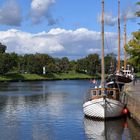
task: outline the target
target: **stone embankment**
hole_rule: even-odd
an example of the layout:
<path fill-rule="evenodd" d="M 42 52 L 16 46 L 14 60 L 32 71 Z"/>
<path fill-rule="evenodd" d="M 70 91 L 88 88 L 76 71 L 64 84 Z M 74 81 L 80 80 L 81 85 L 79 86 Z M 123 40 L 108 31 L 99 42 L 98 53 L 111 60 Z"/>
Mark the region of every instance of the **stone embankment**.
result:
<path fill-rule="evenodd" d="M 126 94 L 126 104 L 129 111 L 133 119 L 135 119 L 138 124 L 140 125 L 140 80 L 138 80 L 136 81 L 125 85 L 124 90 L 124 91 Z"/>

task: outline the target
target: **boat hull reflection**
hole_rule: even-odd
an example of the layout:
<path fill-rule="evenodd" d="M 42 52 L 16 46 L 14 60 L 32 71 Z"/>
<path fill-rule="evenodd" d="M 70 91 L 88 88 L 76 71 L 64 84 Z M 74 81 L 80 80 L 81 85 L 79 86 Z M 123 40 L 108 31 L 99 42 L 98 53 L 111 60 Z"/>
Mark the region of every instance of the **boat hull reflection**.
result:
<path fill-rule="evenodd" d="M 95 139 L 98 140 L 116 140 L 114 139 L 120 140 L 122 139 L 123 129 L 125 120 L 124 118 L 112 120 L 104 121 L 95 120 L 91 119 L 85 117 L 84 120 L 85 132 L 88 138 L 88 139 L 95 140 Z"/>

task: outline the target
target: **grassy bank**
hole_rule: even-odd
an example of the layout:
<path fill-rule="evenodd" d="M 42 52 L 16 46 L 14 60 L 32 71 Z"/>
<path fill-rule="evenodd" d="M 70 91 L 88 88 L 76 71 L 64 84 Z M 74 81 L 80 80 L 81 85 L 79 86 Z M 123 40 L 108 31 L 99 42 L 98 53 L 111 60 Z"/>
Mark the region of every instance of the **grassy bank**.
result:
<path fill-rule="evenodd" d="M 97 75 L 91 76 L 86 74 L 76 73 L 61 73 L 57 74 L 55 73 L 43 75 L 33 74 L 25 74 L 11 73 L 13 74 L 0 75 L 0 81 L 30 81 L 45 80 L 59 80 L 74 79 L 87 79 L 94 78 L 99 79 L 100 77 L 100 75 L 96 74 Z M 135 74 L 136 76 L 136 77 L 140 78 L 140 72 Z"/>
<path fill-rule="evenodd" d="M 137 78 L 140 78 L 140 72 L 139 72 L 135 74 Z"/>
<path fill-rule="evenodd" d="M 14 73 L 12 74 L 0 75 L 0 81 L 29 81 L 44 80 L 58 80 L 73 79 L 86 79 L 95 78 L 99 78 L 99 76 L 97 75 L 91 76 L 86 74 L 74 73 L 69 73 L 65 74 L 67 73 L 55 74 L 48 74 L 44 75 L 32 74 L 20 74 Z"/>

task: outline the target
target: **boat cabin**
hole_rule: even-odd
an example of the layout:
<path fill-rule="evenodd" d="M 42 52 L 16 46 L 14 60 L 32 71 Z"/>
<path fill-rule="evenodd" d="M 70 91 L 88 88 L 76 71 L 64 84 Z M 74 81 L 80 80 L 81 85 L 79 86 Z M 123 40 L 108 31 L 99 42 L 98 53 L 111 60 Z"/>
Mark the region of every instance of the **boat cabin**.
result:
<path fill-rule="evenodd" d="M 96 88 L 90 90 L 90 99 L 92 100 L 103 97 L 104 96 L 105 96 L 112 99 L 117 100 L 119 100 L 119 90 L 115 88 L 99 88 L 95 89 Z"/>

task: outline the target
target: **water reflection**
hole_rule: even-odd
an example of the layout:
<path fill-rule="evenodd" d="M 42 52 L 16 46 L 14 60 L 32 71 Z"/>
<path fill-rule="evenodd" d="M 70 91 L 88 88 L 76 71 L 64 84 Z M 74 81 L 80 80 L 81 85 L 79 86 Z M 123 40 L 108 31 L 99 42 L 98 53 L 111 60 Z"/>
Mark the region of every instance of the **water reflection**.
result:
<path fill-rule="evenodd" d="M 102 121 L 94 120 L 86 118 L 84 118 L 84 120 L 85 132 L 88 138 L 88 139 L 97 140 L 132 140 L 132 139 L 129 128 L 128 129 L 128 124 L 125 118 L 118 119 L 114 120 Z"/>
<path fill-rule="evenodd" d="M 75 139 L 85 140 L 85 135 L 83 129 L 82 122 L 83 116 L 82 112 L 83 94 L 87 88 L 86 81 L 51 81 L 47 82 L 28 82 L 20 83 L 22 82 L 8 83 L 2 83 L 0 86 L 0 127 L 0 140 L 48 140 Z"/>
<path fill-rule="evenodd" d="M 89 82 L 84 80 L 80 80 L 78 81 L 74 80 L 70 81 L 68 80 L 66 81 L 28 82 L 0 83 L 0 140 L 87 140 L 87 135 L 89 139 L 97 139 L 104 140 L 108 138 L 107 140 L 130 140 L 139 140 L 140 136 L 140 129 L 130 120 L 122 120 L 115 122 L 111 121 L 104 124 L 101 122 L 96 122 L 89 120 L 84 119 L 84 125 L 83 122 L 83 112 L 82 107 L 84 99 L 84 94 L 89 88 Z M 104 130 L 106 125 L 106 133 Z"/>
<path fill-rule="evenodd" d="M 130 137 L 131 139 L 129 140 L 140 140 L 140 126 L 132 119 L 127 118 L 127 124 L 128 124 L 125 131 L 126 131 L 126 135 L 129 136 L 127 135 L 128 133 L 132 135 Z"/>

